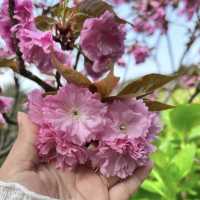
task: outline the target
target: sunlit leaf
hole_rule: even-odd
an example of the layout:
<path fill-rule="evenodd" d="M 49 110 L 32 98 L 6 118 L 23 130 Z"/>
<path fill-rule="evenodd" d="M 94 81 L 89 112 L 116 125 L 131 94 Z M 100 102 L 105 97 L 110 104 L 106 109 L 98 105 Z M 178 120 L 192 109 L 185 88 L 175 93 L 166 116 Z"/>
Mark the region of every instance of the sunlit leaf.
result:
<path fill-rule="evenodd" d="M 56 55 L 52 55 L 52 61 L 55 66 L 62 76 L 70 83 L 74 83 L 74 84 L 82 86 L 89 87 L 91 84 L 90 80 L 85 76 L 79 72 L 76 71 L 68 66 L 66 66 L 66 65 L 59 62 L 55 56 Z"/>
<path fill-rule="evenodd" d="M 172 126 L 177 130 L 188 134 L 191 129 L 196 126 L 199 126 L 200 124 L 200 104 L 187 104 L 185 105 L 180 105 L 178 106 L 170 112 L 170 118 Z"/>
<path fill-rule="evenodd" d="M 194 158 L 196 153 L 196 146 L 193 144 L 189 144 L 182 147 L 182 148 L 173 159 L 171 163 L 172 167 L 173 168 L 174 168 L 173 164 L 174 165 L 177 167 L 178 171 L 176 171 L 176 175 L 178 179 L 184 178 L 191 170 L 194 162 Z"/>
<path fill-rule="evenodd" d="M 176 76 L 168 76 L 157 74 L 149 74 L 137 80 L 135 80 L 127 85 L 118 95 L 119 96 L 125 96 L 123 95 L 130 96 L 134 96 L 136 97 L 151 93 L 152 92 L 157 89 L 163 86 L 176 78 Z"/>
<path fill-rule="evenodd" d="M 143 183 L 142 188 L 150 192 L 159 194 L 164 197 L 165 197 L 165 195 L 162 189 L 162 186 L 158 183 L 160 182 L 155 181 L 147 180 Z"/>
<path fill-rule="evenodd" d="M 51 29 L 53 25 L 54 25 L 56 21 L 52 18 L 45 15 L 41 16 L 39 16 L 35 18 L 35 23 L 38 29 L 43 30 L 41 31 L 45 31 Z"/>

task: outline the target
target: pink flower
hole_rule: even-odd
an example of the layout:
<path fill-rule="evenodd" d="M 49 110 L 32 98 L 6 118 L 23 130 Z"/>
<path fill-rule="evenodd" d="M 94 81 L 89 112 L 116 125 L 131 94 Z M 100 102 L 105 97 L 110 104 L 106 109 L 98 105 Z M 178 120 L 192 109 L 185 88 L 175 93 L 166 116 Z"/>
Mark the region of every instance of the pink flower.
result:
<path fill-rule="evenodd" d="M 141 32 L 145 32 L 149 34 L 151 34 L 155 32 L 157 30 L 161 30 L 162 34 L 163 33 L 165 32 L 167 28 L 166 24 L 166 7 L 172 2 L 168 0 L 161 1 L 155 0 L 145 1 L 147 0 L 142 0 L 140 1 L 136 1 L 135 5 L 138 17 L 135 20 L 134 25 L 135 31 Z"/>
<path fill-rule="evenodd" d="M 88 141 L 96 135 L 94 134 L 101 131 L 104 129 L 106 122 L 105 115 L 107 111 L 107 107 L 102 103 L 101 103 L 98 95 L 92 94 L 89 90 L 85 88 L 81 88 L 71 84 L 61 88 L 56 95 L 52 96 L 48 96 L 45 98 L 44 107 L 42 108 L 43 112 L 43 118 L 46 124 L 50 124 L 57 131 L 66 132 L 71 139 L 74 143 L 82 144 Z"/>
<path fill-rule="evenodd" d="M 56 55 L 58 60 L 62 63 L 66 63 L 69 56 L 65 55 L 65 53 L 56 47 L 56 43 L 53 40 L 51 32 L 42 32 L 38 30 L 21 29 L 19 32 L 18 37 L 20 40 L 19 46 L 24 58 L 27 62 L 35 64 L 41 71 L 47 73 L 51 72 L 54 68 L 54 67 L 51 59 L 52 55 L 53 50 L 55 54 Z"/>
<path fill-rule="evenodd" d="M 150 51 L 148 47 L 139 45 L 140 44 L 137 44 L 132 47 L 132 52 L 134 56 L 136 64 L 139 64 L 145 62 L 146 58 L 150 56 Z"/>
<path fill-rule="evenodd" d="M 149 112 L 147 108 L 143 102 L 135 99 L 128 99 L 130 100 L 119 101 L 115 101 L 109 106 L 108 113 L 108 118 L 110 118 L 108 125 L 104 132 L 99 138 L 99 144 L 95 150 L 92 150 L 91 157 L 92 164 L 94 168 L 100 169 L 101 173 L 106 176 L 117 176 L 121 178 L 125 178 L 132 174 L 137 167 L 146 165 L 149 159 L 149 156 L 155 149 L 151 142 L 155 139 L 156 135 L 160 130 L 160 124 L 158 120 L 157 114 Z"/>
<path fill-rule="evenodd" d="M 38 153 L 41 160 L 41 161 L 49 163 L 51 162 L 55 162 L 57 167 L 62 169 L 66 167 L 74 168 L 75 167 L 79 164 L 83 164 L 87 162 L 88 156 L 86 149 L 84 147 L 76 145 L 67 140 L 65 135 L 57 132 L 57 133 L 50 127 L 46 125 L 43 125 L 39 130 L 38 134 L 36 148 L 37 146 Z"/>
<path fill-rule="evenodd" d="M 109 125 L 105 131 L 104 132 L 103 140 L 111 140 L 117 138 L 125 138 L 134 139 L 140 137 L 145 137 L 151 124 L 151 120 L 149 117 L 149 113 L 148 109 L 143 102 L 135 99 L 131 99 L 129 100 L 119 101 L 115 101 L 111 104 L 109 106 L 108 111 L 108 115 L 107 115 L 110 120 Z"/>
<path fill-rule="evenodd" d="M 7 50 L 3 49 L 4 52 L 7 52 L 7 56 L 14 54 L 15 50 L 12 43 L 12 25 L 9 15 L 8 10 L 8 0 L 4 0 L 0 12 L 0 24 L 1 28 L 0 31 L 0 35 L 4 40 L 6 44 L 6 49 Z M 22 0 L 18 1 L 15 1 L 15 11 L 14 16 L 18 21 L 19 25 L 16 26 L 32 26 L 34 18 L 33 17 L 33 8 L 32 1 L 28 0 Z M 15 30 L 15 29 L 13 30 L 14 32 Z"/>
<path fill-rule="evenodd" d="M 117 23 L 113 14 L 107 11 L 98 18 L 91 18 L 86 20 L 83 26 L 80 37 L 80 42 L 83 52 L 88 59 L 94 63 L 89 66 L 88 72 L 91 76 L 95 75 L 100 77 L 104 72 L 109 70 L 109 65 L 115 62 L 121 57 L 124 52 L 124 47 L 125 33 L 122 26 Z"/>
<path fill-rule="evenodd" d="M 102 143 L 97 147 L 96 151 L 92 152 L 91 157 L 93 168 L 95 168 L 99 169 L 102 174 L 107 177 L 113 176 L 117 176 L 121 178 L 126 178 L 131 175 L 132 175 L 136 168 L 140 166 L 143 166 L 148 162 L 149 158 L 149 154 L 154 151 L 154 150 L 153 146 L 149 144 L 147 140 L 144 138 L 140 137 L 132 140 L 124 139 L 116 139 L 112 141 L 108 142 Z"/>

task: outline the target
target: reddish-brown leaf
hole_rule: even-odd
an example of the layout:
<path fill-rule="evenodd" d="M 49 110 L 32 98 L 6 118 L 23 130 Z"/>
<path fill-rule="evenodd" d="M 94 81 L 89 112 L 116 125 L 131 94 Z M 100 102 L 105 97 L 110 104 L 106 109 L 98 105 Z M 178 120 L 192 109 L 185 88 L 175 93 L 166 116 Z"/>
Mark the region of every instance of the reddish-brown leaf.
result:
<path fill-rule="evenodd" d="M 127 85 L 124 89 L 122 89 L 118 96 L 132 96 L 136 97 L 146 95 L 144 94 L 148 94 L 161 87 L 168 83 L 178 77 L 176 76 L 169 76 L 157 74 L 149 74 L 139 79 L 135 80 Z"/>
<path fill-rule="evenodd" d="M 146 99 L 144 99 L 144 102 L 151 112 L 152 111 L 160 111 L 174 108 L 175 106 L 170 105 L 162 103 L 157 101 L 153 101 Z"/>
<path fill-rule="evenodd" d="M 94 84 L 96 86 L 97 90 L 97 92 L 99 92 L 103 98 L 104 97 L 109 96 L 109 95 L 117 85 L 119 81 L 119 77 L 116 77 L 113 72 L 113 70 L 111 70 L 105 78 L 99 81 Z"/>
<path fill-rule="evenodd" d="M 68 66 L 67 66 L 64 64 L 60 63 L 57 59 L 53 53 L 52 57 L 52 61 L 55 66 L 57 69 L 62 75 L 69 83 L 73 83 L 80 86 L 89 87 L 91 85 L 91 81 L 85 76 L 79 72 L 76 71 Z"/>

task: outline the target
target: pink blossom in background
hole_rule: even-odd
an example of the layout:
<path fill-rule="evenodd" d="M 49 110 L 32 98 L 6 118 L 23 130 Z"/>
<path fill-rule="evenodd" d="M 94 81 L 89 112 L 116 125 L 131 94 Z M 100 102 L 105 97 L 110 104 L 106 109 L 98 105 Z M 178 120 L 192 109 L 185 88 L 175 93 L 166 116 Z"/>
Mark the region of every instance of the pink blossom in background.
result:
<path fill-rule="evenodd" d="M 166 7 L 172 2 L 168 0 L 161 1 L 155 0 L 145 1 L 147 0 L 142 0 L 140 1 L 136 1 L 135 5 L 138 13 L 138 17 L 133 21 L 135 31 L 141 32 L 145 32 L 149 34 L 150 34 L 154 33 L 156 30 L 160 30 L 163 34 L 165 32 L 167 28 L 166 23 Z"/>
<path fill-rule="evenodd" d="M 191 75 L 187 74 L 189 75 L 185 75 L 180 78 L 180 84 L 181 86 L 186 88 L 190 88 L 195 87 L 193 88 L 197 87 L 198 84 L 200 80 L 200 76 L 197 74 Z"/>
<path fill-rule="evenodd" d="M 124 52 L 125 46 L 124 47 L 125 33 L 123 27 L 116 22 L 114 14 L 107 11 L 98 18 L 90 18 L 86 20 L 83 26 L 80 37 L 80 44 L 84 54 L 89 60 L 94 63 L 88 67 L 91 69 L 87 71 L 91 76 L 95 75 L 100 77 L 104 72 L 109 70 L 109 66 L 120 58 Z"/>
<path fill-rule="evenodd" d="M 61 132 L 66 132 L 71 139 L 74 143 L 83 144 L 95 137 L 95 134 L 105 129 L 106 122 L 105 115 L 107 111 L 107 108 L 105 104 L 101 103 L 99 96 L 90 92 L 87 88 L 82 88 L 71 84 L 64 87 L 60 89 L 56 95 L 52 96 L 48 96 L 45 98 L 44 107 L 42 108 L 43 112 L 43 116 L 45 123 L 51 124 L 54 129 Z"/>
<path fill-rule="evenodd" d="M 180 13 L 182 14 L 186 14 L 187 15 L 189 19 L 191 19 L 195 13 L 199 10 L 200 6 L 200 0 L 185 0 L 183 1 L 184 7 L 181 11 Z"/>
<path fill-rule="evenodd" d="M 4 125 L 6 123 L 4 119 L 3 114 L 4 114 L 10 111 L 12 107 L 13 103 L 13 98 L 10 97 L 0 96 L 0 127 Z"/>
<path fill-rule="evenodd" d="M 133 46 L 130 52 L 132 52 L 133 55 L 135 59 L 136 64 L 139 64 L 145 62 L 145 61 L 150 55 L 150 51 L 148 47 L 146 46 L 142 46 L 138 44 L 137 44 Z"/>

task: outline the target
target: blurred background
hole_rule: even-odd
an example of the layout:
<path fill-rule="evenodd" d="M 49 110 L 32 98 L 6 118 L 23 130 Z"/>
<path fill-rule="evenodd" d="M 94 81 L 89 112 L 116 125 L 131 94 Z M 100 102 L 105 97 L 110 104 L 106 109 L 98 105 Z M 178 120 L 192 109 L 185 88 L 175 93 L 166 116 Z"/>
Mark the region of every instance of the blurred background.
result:
<path fill-rule="evenodd" d="M 120 82 L 121 85 L 147 74 L 156 73 L 163 74 L 178 75 L 178 78 L 163 88 L 155 92 L 151 98 L 171 105 L 176 105 L 175 109 L 160 112 L 163 125 L 163 129 L 156 142 L 157 150 L 152 156 L 155 166 L 151 174 L 149 179 L 145 181 L 141 188 L 131 200 L 200 200 L 200 104 L 200 17 L 199 12 L 200 4 L 199 0 L 113 0 L 108 1 L 113 5 L 114 9 L 119 17 L 130 23 L 124 27 L 127 33 L 126 42 L 126 52 L 115 67 L 115 73 L 121 77 Z M 8 115 L 8 121 L 9 125 L 0 130 L 0 157 L 2 163 L 11 147 L 16 136 L 16 124 L 15 119 L 17 111 L 23 109 L 27 93 L 34 89 L 39 87 L 36 83 L 13 73 L 12 70 L 2 68 L 0 71 L 0 87 L 4 96 L 12 96 L 15 100 L 13 108 Z M 35 66 L 31 66 L 30 71 L 48 81 L 52 81 L 50 76 L 42 74 Z M 81 56 L 78 68 L 79 71 L 83 71 L 83 59 Z M 49 0 L 43 3 L 47 6 L 55 5 L 57 2 Z M 1 48 L 4 48 L 4 41 L 1 37 Z M 37 10 L 35 14 L 40 14 L 41 10 Z M 38 6 L 42 1 L 35 1 Z M 72 54 L 76 55 L 76 51 Z"/>

